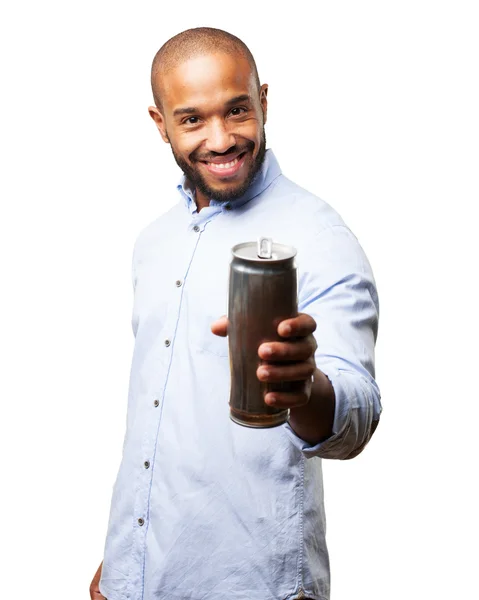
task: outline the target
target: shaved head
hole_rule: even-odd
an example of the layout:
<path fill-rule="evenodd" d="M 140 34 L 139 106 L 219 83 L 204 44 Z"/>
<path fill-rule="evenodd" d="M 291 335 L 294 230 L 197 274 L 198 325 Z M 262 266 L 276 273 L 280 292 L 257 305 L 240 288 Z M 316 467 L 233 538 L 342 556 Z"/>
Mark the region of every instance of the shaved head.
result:
<path fill-rule="evenodd" d="M 205 55 L 215 53 L 224 53 L 233 57 L 242 57 L 248 61 L 259 91 L 260 84 L 255 60 L 247 46 L 237 37 L 223 30 L 206 27 L 200 27 L 187 30 L 176 35 L 166 42 L 155 55 L 152 65 L 151 74 L 151 83 L 154 100 L 158 109 L 162 110 L 161 76 L 166 74 L 174 69 L 180 64 L 199 55 Z"/>

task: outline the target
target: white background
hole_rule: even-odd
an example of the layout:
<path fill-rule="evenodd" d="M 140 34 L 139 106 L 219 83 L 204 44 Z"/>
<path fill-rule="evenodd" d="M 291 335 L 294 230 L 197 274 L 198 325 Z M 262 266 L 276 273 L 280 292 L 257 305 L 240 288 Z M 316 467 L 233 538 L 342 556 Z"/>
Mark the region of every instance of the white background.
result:
<path fill-rule="evenodd" d="M 88 598 L 88 585 L 101 559 L 113 482 L 119 465 L 125 423 L 128 376 L 133 343 L 130 321 L 132 298 L 130 271 L 132 244 L 141 229 L 178 200 L 172 186 L 180 173 L 148 116 L 150 63 L 155 52 L 166 39 L 191 26 L 208 25 L 227 29 L 246 41 L 256 58 L 261 80 L 270 84 L 267 137 L 286 175 L 333 205 L 356 234 L 372 263 L 380 293 L 381 318 L 377 352 L 377 379 L 382 391 L 384 411 L 379 429 L 363 454 L 352 461 L 324 464 L 328 533 L 332 570 L 332 600 L 478 599 L 477 444 L 478 359 L 476 206 L 478 201 L 478 21 L 473 2 L 372 2 L 293 2 L 284 7 L 274 2 L 175 2 L 86 0 L 81 2 L 16 2 L 1 15 L 1 264 L 1 538 L 4 549 L 0 598 Z"/>

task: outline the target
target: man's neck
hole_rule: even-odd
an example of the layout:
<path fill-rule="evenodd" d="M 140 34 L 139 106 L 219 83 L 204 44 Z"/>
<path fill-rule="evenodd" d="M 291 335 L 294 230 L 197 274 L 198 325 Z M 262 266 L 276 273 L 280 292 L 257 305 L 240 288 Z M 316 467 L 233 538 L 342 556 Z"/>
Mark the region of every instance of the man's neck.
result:
<path fill-rule="evenodd" d="M 210 199 L 201 192 L 197 190 L 194 190 L 194 197 L 197 208 L 197 211 L 200 212 L 203 208 L 208 207 L 210 203 Z"/>

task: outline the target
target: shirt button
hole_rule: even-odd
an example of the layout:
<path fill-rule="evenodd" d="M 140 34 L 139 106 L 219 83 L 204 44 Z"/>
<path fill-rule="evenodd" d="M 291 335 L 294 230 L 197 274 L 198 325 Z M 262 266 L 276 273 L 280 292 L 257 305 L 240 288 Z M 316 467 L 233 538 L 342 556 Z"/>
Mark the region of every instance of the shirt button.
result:
<path fill-rule="evenodd" d="M 200 231 L 200 227 L 197 225 L 195 225 L 193 229 L 195 232 L 199 232 Z"/>
<path fill-rule="evenodd" d="M 226 204 L 225 206 L 225 210 L 230 211 L 232 210 L 232 208 L 230 204 Z"/>
<path fill-rule="evenodd" d="M 167 339 L 164 341 L 164 345 L 167 347 L 169 347 L 171 345 L 171 341 Z"/>
<path fill-rule="evenodd" d="M 140 518 L 139 517 L 138 522 L 139 526 L 143 526 L 144 524 L 144 519 Z"/>
<path fill-rule="evenodd" d="M 181 280 L 177 280 L 175 283 L 176 287 L 181 287 L 182 283 L 182 281 Z"/>
<path fill-rule="evenodd" d="M 160 400 L 156 399 L 154 401 L 154 406 L 157 407 L 159 406 L 159 401 Z"/>
<path fill-rule="evenodd" d="M 149 461 L 145 461 L 144 464 L 144 468 L 147 469 L 150 467 L 150 463 Z"/>

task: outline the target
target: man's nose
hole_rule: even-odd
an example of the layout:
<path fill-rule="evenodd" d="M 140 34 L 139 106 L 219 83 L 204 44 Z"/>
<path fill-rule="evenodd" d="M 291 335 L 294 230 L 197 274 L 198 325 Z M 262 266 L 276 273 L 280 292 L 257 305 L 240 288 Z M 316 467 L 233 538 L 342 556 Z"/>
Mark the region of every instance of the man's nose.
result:
<path fill-rule="evenodd" d="M 209 124 L 208 133 L 208 137 L 206 141 L 206 147 L 208 151 L 219 153 L 223 153 L 236 144 L 234 135 L 228 130 L 223 119 L 216 119 Z"/>

